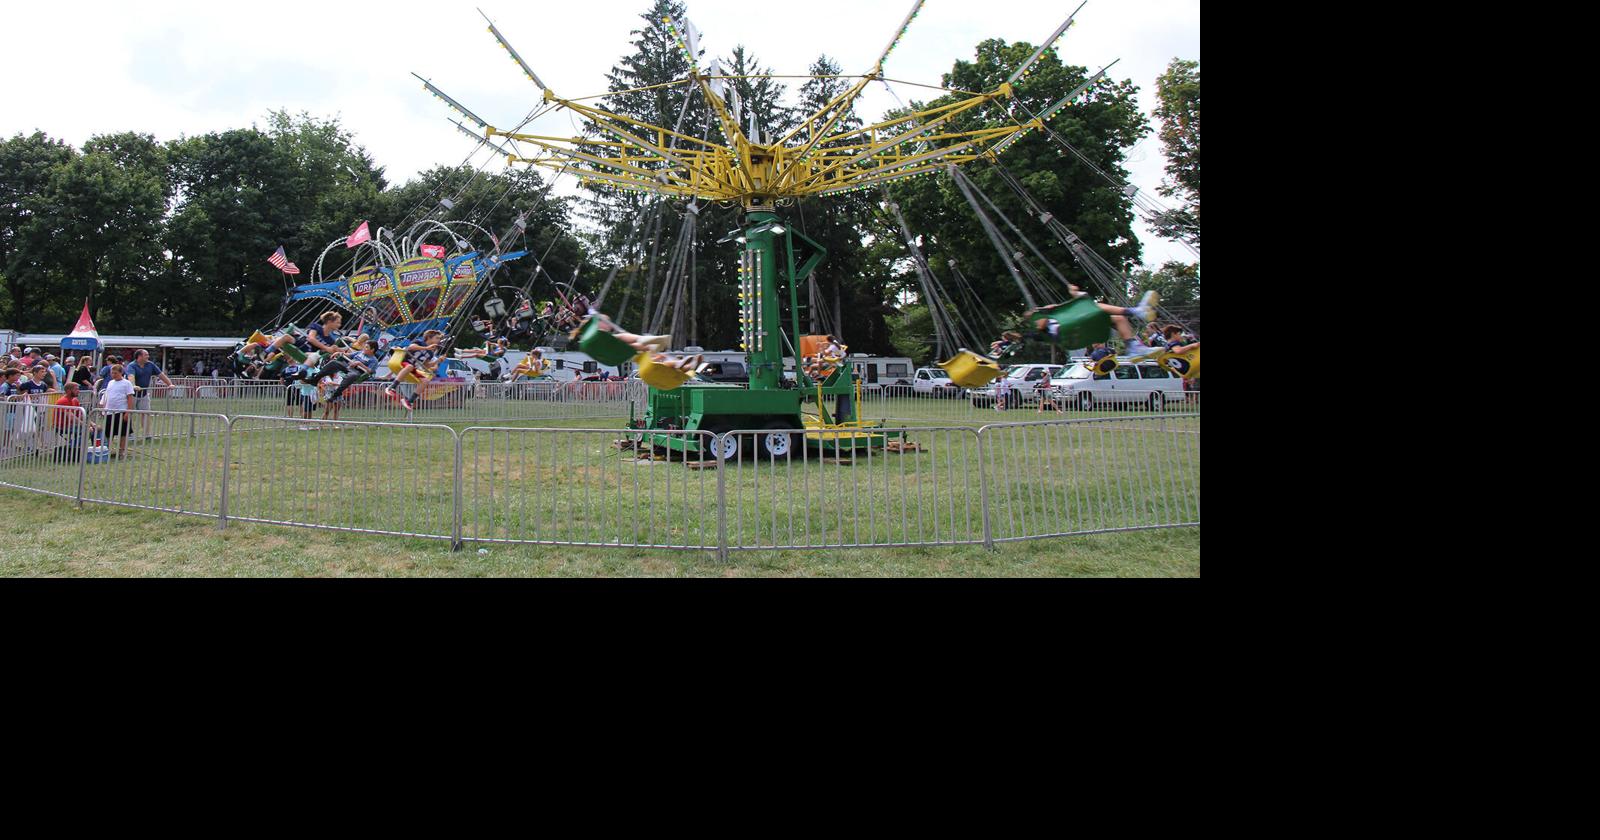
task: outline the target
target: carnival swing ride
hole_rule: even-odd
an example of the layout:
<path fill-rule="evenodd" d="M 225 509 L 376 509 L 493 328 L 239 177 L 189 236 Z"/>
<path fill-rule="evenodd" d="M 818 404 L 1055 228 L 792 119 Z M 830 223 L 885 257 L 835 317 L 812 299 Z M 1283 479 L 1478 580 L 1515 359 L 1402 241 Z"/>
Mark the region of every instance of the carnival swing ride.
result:
<path fill-rule="evenodd" d="M 860 384 L 840 357 L 825 355 L 826 337 L 801 335 L 799 288 L 827 257 L 826 249 L 786 223 L 778 210 L 799 200 L 876 189 L 907 179 L 945 173 L 957 183 L 1033 312 L 1060 325 L 1062 346 L 1079 347 L 1105 338 L 1111 327 L 1107 315 L 1063 277 L 1019 228 L 960 170 L 979 161 L 994 168 L 1030 209 L 1030 215 L 1067 246 L 1106 299 L 1126 305 L 1127 280 L 1033 199 L 1000 161 L 1007 148 L 1037 130 L 1076 153 L 1048 123 L 1108 73 L 1109 65 L 1050 106 L 1034 112 L 1017 95 L 1017 87 L 1074 22 L 1076 10 L 999 87 L 984 93 L 920 84 L 943 93 L 943 105 L 900 112 L 876 124 L 855 128 L 846 119 L 862 93 L 875 82 L 894 93 L 883 67 L 924 6 L 917 0 L 873 66 L 837 96 L 780 138 L 763 137 L 752 111 L 747 127 L 734 80 L 776 77 L 728 75 L 716 60 L 701 68 L 698 30 L 686 20 L 662 20 L 690 67 L 685 77 L 655 88 L 683 90 L 685 112 L 696 95 L 711 110 L 713 126 L 699 138 L 656 124 L 587 104 L 599 97 L 564 98 L 546 85 L 491 21 L 487 29 L 543 97 L 515 130 L 498 129 L 423 78 L 424 89 L 481 129 L 482 135 L 453 120 L 460 132 L 505 155 L 508 164 L 525 164 L 576 176 L 582 182 L 656 196 L 658 209 L 668 200 L 686 201 L 686 227 L 678 249 L 687 257 L 699 200 L 743 207 L 746 227 L 723 240 L 743 244 L 739 270 L 740 346 L 748 355 L 749 387 L 704 382 L 617 339 L 593 316 L 573 331 L 579 349 L 607 366 L 633 362 L 651 389 L 642 427 L 654 431 L 709 430 L 718 455 L 732 455 L 741 444 L 726 433 L 735 429 L 766 429 L 755 444 L 763 455 L 783 457 L 799 444 L 829 450 L 881 447 L 892 433 L 859 417 Z M 375 262 L 348 278 L 296 289 L 296 299 L 321 296 L 410 336 L 473 307 L 473 286 L 486 291 L 488 272 L 527 253 L 479 255 L 456 238 L 461 252 L 438 265 L 405 258 L 415 236 L 453 231 L 419 222 L 391 248 L 379 237 L 372 244 Z M 999 376 L 1006 347 L 981 341 L 982 325 L 999 323 L 951 260 L 952 294 L 931 268 L 901 212 L 885 195 L 882 207 L 900 230 L 934 321 L 938 353 L 955 384 L 975 388 Z M 558 137 L 521 131 L 539 117 L 564 112 L 588 126 L 583 136 Z M 694 437 L 651 435 L 655 447 L 698 452 Z M 794 384 L 785 383 L 785 347 L 795 352 Z M 441 305 L 412 307 L 412 298 L 435 292 Z M 618 272 L 614 268 L 593 304 L 600 308 Z M 669 296 L 664 288 L 653 323 L 659 324 Z M 1073 290 L 1066 304 L 1038 304 L 1064 297 L 1062 284 Z M 994 116 L 985 125 L 967 129 L 973 116 Z M 640 215 L 629 241 L 650 224 Z M 413 275 L 439 280 L 425 288 Z M 813 402 L 818 414 L 810 418 L 803 409 Z M 823 402 L 837 399 L 831 415 Z"/>

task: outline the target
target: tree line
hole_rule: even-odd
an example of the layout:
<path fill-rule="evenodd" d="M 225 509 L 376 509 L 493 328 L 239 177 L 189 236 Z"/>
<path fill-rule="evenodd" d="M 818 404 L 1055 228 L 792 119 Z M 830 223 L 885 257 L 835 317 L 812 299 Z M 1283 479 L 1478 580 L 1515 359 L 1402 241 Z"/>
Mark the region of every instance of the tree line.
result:
<path fill-rule="evenodd" d="M 542 259 L 509 264 L 495 283 L 532 287 L 535 299 L 554 297 L 553 282 L 572 279 L 592 296 L 613 276 L 605 307 L 623 323 L 643 325 L 653 312 L 687 306 L 687 294 L 664 305 L 656 298 L 669 271 L 669 254 L 691 212 L 696 219 L 692 273 L 697 306 L 682 341 L 720 350 L 738 345 L 737 246 L 717 242 L 743 223 L 739 207 L 655 205 L 656 198 L 589 184 L 574 199 L 557 196 L 543 176 L 529 169 L 440 166 L 397 185 L 337 120 L 273 111 L 263 125 L 160 142 L 148 135 L 126 133 L 95 136 L 80 149 L 40 132 L 0 141 L 0 323 L 26 332 L 70 328 L 85 297 L 102 332 L 241 335 L 279 315 L 286 279 L 265 260 L 281 244 L 308 277 L 317 253 L 362 221 L 393 227 L 429 211 L 440 219 L 469 219 L 492 231 L 512 231 L 519 215 L 527 222 L 525 238 L 506 248 L 526 248 Z M 954 298 L 957 270 L 985 311 L 1002 320 L 1020 317 L 1022 296 L 951 179 L 932 176 L 779 208 L 796 228 L 829 249 L 829 258 L 801 292 L 803 328 L 837 333 L 856 351 L 930 358 L 929 312 L 904 241 L 884 201 L 897 204 L 939 280 Z M 1143 268 L 1131 197 L 1104 179 L 1126 179 L 1125 152 L 1151 131 L 1132 82 L 1101 79 L 1050 124 L 1078 153 L 1069 155 L 1046 132 L 1034 132 L 1010 147 L 999 163 L 1041 204 L 1111 265 L 1199 319 L 1198 263 Z M 722 130 L 698 95 L 685 111 L 682 87 L 639 90 L 684 77 L 690 67 L 661 21 L 684 13 L 676 0 L 652 0 L 632 43 L 609 76 L 608 110 L 717 140 Z M 1150 220 L 1163 233 L 1198 245 L 1198 64 L 1175 60 L 1157 84 L 1162 141 L 1172 163 L 1162 192 L 1183 205 L 1171 218 Z M 775 79 L 732 79 L 748 118 L 767 139 L 779 137 L 848 87 L 837 60 L 821 54 L 807 71 L 813 78 L 792 90 Z M 997 165 L 977 161 L 966 173 L 1068 280 L 1092 288 L 1070 249 L 1031 222 L 1026 202 L 1008 188 Z M 972 60 L 956 61 L 943 86 L 965 90 L 992 90 L 1034 50 L 1033 45 L 990 39 L 976 45 Z M 1089 69 L 1065 64 L 1050 50 L 1017 91 L 1019 101 L 1036 112 L 1090 79 Z M 737 45 L 720 63 L 729 76 L 758 76 L 771 72 L 749 50 Z M 953 127 L 969 129 L 995 117 L 978 109 Z M 944 103 L 937 100 L 908 103 L 915 110 Z M 860 127 L 862 119 L 851 112 L 844 124 Z"/>

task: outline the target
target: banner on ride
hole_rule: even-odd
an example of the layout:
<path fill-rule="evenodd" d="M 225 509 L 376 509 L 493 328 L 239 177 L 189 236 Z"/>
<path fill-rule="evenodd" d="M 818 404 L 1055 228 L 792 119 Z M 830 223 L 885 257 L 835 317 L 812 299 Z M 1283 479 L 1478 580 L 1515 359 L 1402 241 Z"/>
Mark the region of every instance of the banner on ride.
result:
<path fill-rule="evenodd" d="M 416 322 L 434 318 L 442 295 L 446 274 L 444 262 L 432 258 L 421 257 L 408 260 L 395 267 L 396 285 L 411 321 Z"/>
<path fill-rule="evenodd" d="M 478 272 L 475 260 L 463 259 L 455 266 L 450 285 L 446 292 L 444 302 L 438 309 L 437 317 L 455 317 L 475 289 L 478 281 Z"/>
<path fill-rule="evenodd" d="M 350 299 L 357 308 L 371 307 L 379 323 L 386 328 L 408 320 L 399 301 L 395 296 L 393 286 L 389 276 L 375 267 L 370 266 L 358 272 L 349 279 Z"/>

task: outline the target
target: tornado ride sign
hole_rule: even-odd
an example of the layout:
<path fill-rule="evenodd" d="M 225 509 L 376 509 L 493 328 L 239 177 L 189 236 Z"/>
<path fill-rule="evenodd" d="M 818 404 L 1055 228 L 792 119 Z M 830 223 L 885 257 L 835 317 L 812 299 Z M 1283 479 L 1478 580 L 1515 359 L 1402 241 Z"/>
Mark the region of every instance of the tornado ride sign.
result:
<path fill-rule="evenodd" d="M 389 276 L 375 267 L 368 267 L 358 272 L 349 279 L 350 299 L 359 310 L 370 306 L 381 326 L 388 327 L 408 320 L 394 292 Z"/>
<path fill-rule="evenodd" d="M 445 264 L 441 261 L 429 258 L 413 258 L 394 268 L 397 290 L 403 300 L 413 322 L 419 322 L 435 317 L 446 276 Z"/>

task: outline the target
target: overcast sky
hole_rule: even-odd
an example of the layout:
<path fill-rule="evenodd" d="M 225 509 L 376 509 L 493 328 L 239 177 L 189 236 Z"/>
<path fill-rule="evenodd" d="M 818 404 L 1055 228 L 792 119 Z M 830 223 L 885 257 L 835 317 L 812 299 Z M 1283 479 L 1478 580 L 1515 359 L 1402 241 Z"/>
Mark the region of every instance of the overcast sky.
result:
<path fill-rule="evenodd" d="M 571 99 L 605 91 L 605 72 L 624 54 L 649 0 L 498 0 L 366 3 L 290 0 L 252 4 L 155 0 L 140 3 L 86 1 L 8 4 L 5 15 L 8 43 L 0 55 L 8 106 L 0 110 L 0 136 L 40 130 L 80 146 L 94 134 L 138 130 L 163 140 L 252 125 L 271 108 L 339 117 L 396 184 L 433 165 L 456 165 L 474 145 L 444 119 L 452 114 L 409 74 L 418 73 L 498 127 L 510 129 L 536 104 L 539 92 L 495 43 L 475 8 L 482 7 L 548 86 Z M 849 73 L 865 73 L 912 5 L 910 0 L 809 0 L 792 4 L 689 0 L 689 17 L 702 32 L 707 61 L 741 43 L 776 74 L 803 74 L 820 52 L 829 54 Z M 1065 61 L 1095 70 L 1120 58 L 1111 75 L 1138 83 L 1146 114 L 1154 107 L 1153 82 L 1172 58 L 1200 59 L 1199 0 L 1090 0 L 1058 48 Z M 1037 43 L 1050 34 L 1081 0 L 929 1 L 885 67 L 890 78 L 936 85 L 955 59 L 970 59 L 976 42 L 992 37 Z M 1154 132 L 1130 152 L 1128 166 L 1136 185 L 1152 192 L 1162 179 L 1164 159 Z M 1146 264 L 1193 260 L 1188 252 L 1139 226 Z M 863 118 L 878 116 L 894 101 L 875 85 L 859 106 Z M 901 99 L 932 98 L 932 92 L 899 86 Z M 542 121 L 538 129 L 573 135 L 568 126 Z M 775 16 L 784 7 L 804 14 Z"/>

